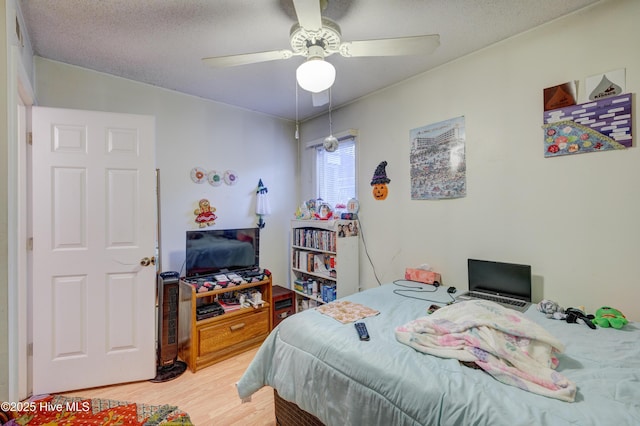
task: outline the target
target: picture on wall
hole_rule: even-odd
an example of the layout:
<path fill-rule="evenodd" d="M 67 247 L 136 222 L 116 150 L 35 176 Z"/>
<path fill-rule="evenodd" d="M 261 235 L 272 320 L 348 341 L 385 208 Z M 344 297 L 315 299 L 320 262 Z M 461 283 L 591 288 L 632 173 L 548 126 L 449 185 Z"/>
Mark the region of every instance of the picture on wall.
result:
<path fill-rule="evenodd" d="M 463 116 L 410 130 L 410 163 L 411 199 L 415 200 L 460 198 L 466 196 L 465 126 L 465 120 Z"/>
<path fill-rule="evenodd" d="M 626 94 L 618 96 L 544 112 L 544 156 L 548 157 L 628 148 L 632 146 L 632 94 Z"/>
<path fill-rule="evenodd" d="M 598 100 L 623 94 L 626 90 L 626 69 L 618 69 L 606 73 L 590 76 L 585 79 L 586 91 L 589 100 Z"/>
<path fill-rule="evenodd" d="M 577 92 L 577 81 L 572 81 L 543 89 L 544 107 L 544 111 L 556 109 L 569 106 L 576 104 Z"/>

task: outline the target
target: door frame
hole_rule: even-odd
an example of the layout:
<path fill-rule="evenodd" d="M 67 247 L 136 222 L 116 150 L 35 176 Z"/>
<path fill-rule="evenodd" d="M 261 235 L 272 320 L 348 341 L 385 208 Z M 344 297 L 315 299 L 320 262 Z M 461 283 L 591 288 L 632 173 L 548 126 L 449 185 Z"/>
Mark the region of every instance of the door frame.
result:
<path fill-rule="evenodd" d="M 31 288 L 31 275 L 28 251 L 28 238 L 30 238 L 31 220 L 28 204 L 29 197 L 30 165 L 27 134 L 30 130 L 30 112 L 35 98 L 33 89 L 17 46 L 11 46 L 11 63 L 9 67 L 8 90 L 8 179 L 10 183 L 7 196 L 8 214 L 8 335 L 8 401 L 19 401 L 29 396 L 31 392 L 29 343 L 31 344 L 28 296 Z M 19 113 L 19 109 L 24 109 L 23 114 Z"/>

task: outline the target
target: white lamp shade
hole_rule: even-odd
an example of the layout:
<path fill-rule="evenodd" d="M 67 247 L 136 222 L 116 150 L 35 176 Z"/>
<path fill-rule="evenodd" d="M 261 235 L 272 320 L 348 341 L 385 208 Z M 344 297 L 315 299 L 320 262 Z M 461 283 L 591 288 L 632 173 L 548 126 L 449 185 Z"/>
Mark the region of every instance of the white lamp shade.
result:
<path fill-rule="evenodd" d="M 330 63 L 321 58 L 310 58 L 298 67 L 296 73 L 297 81 L 301 88 L 312 93 L 318 93 L 328 89 L 334 84 L 336 72 L 334 66 Z"/>

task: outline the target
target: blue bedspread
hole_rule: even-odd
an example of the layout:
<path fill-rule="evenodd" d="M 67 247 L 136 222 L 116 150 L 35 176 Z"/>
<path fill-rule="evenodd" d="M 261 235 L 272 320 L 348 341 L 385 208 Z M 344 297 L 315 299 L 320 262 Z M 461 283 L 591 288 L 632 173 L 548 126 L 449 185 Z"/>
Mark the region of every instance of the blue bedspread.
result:
<path fill-rule="evenodd" d="M 440 358 L 420 352 L 397 341 L 394 331 L 396 327 L 426 315 L 426 310 L 433 302 L 406 298 L 392 291 L 401 287 L 389 284 L 344 298 L 380 311 L 379 315 L 364 319 L 371 337 L 371 341 L 359 341 L 353 324 L 343 324 L 314 310 L 301 312 L 283 321 L 268 337 L 237 385 L 239 396 L 244 399 L 265 385 L 274 387 L 282 398 L 291 401 L 329 425 L 618 425 L 640 425 L 640 327 L 632 321 L 622 329 L 591 329 L 582 324 L 572 324 L 547 318 L 533 307 L 526 312 L 526 316 L 544 327 L 565 345 L 565 352 L 559 355 L 558 371 L 577 384 L 576 402 L 565 402 L 528 392 L 499 382 L 483 371 L 461 365 L 457 360 Z M 442 288 L 436 293 L 406 293 L 415 296 L 445 302 L 450 299 Z"/>

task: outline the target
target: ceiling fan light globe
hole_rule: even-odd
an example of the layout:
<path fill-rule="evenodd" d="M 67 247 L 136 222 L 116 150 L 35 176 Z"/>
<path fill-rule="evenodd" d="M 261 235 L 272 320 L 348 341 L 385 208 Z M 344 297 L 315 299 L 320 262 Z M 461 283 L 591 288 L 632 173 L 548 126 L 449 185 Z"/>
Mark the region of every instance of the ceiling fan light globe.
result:
<path fill-rule="evenodd" d="M 296 79 L 301 88 L 312 93 L 319 93 L 328 89 L 332 86 L 335 81 L 336 72 L 334 66 L 330 63 L 321 58 L 310 58 L 296 69 Z"/>

